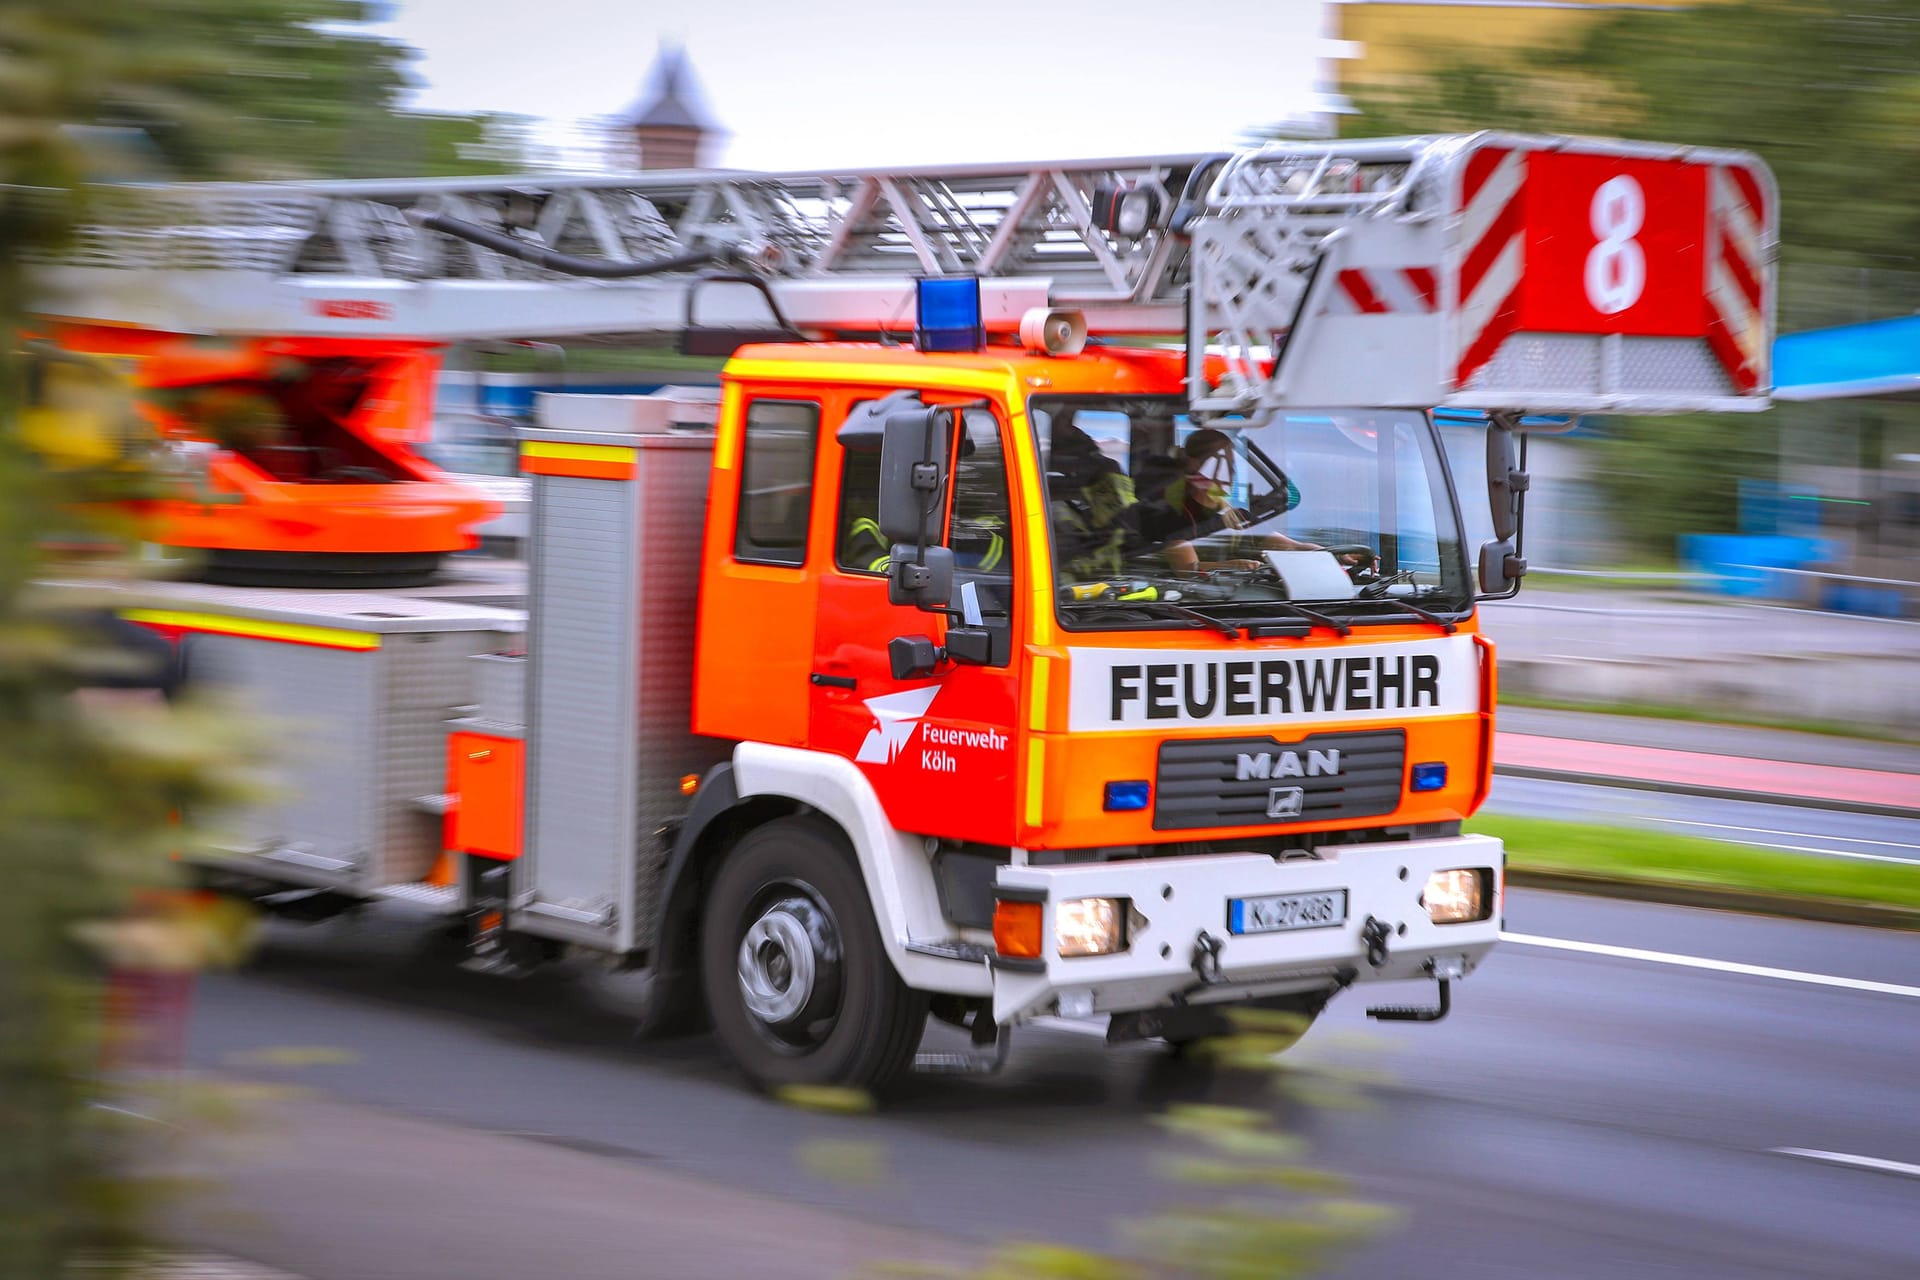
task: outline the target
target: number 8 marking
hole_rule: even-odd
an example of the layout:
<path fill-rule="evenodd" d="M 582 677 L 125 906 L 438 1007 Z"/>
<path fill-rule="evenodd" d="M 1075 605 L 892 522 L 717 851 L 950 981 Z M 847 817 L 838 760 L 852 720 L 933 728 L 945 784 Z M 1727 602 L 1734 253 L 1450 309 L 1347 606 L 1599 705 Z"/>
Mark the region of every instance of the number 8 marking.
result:
<path fill-rule="evenodd" d="M 1590 209 L 1590 227 L 1599 241 L 1586 259 L 1585 286 L 1590 303 L 1602 314 L 1612 315 L 1631 307 L 1641 298 L 1646 282 L 1646 257 L 1642 246 L 1633 239 L 1644 226 L 1645 198 L 1640 184 L 1632 177 L 1621 175 L 1609 179 L 1597 188 Z"/>

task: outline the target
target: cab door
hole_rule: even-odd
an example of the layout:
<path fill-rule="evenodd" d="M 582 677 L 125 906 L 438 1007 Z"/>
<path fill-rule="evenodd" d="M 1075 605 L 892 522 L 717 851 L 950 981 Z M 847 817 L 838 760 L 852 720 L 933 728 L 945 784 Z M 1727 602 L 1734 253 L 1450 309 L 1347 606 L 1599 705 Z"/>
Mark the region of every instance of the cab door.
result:
<path fill-rule="evenodd" d="M 817 460 L 827 402 L 810 386 L 734 385 L 726 388 L 710 489 L 706 533 L 707 556 L 701 589 L 693 713 L 694 732 L 712 736 L 795 746 L 808 746 L 811 643 L 818 564 L 825 554 L 816 531 Z M 673 551 L 698 554 L 692 546 Z"/>
<path fill-rule="evenodd" d="M 894 825 L 901 829 L 990 844 L 1009 844 L 1013 830 L 1017 677 L 1010 660 L 997 667 L 942 664 L 931 677 L 896 681 L 891 672 L 888 645 L 894 637 L 924 635 L 942 643 L 948 623 L 942 615 L 888 603 L 885 546 L 877 536 L 879 454 L 847 447 L 830 435 L 822 447 L 832 454 L 838 501 L 830 560 L 821 569 L 815 632 L 810 735 L 815 746 L 852 759 L 868 777 Z M 970 583 L 984 624 L 1012 630 L 1017 564 L 1008 495 L 1005 411 L 976 404 L 962 412 L 962 430 L 957 431 L 947 510 L 946 541 L 956 551 L 955 609 Z"/>

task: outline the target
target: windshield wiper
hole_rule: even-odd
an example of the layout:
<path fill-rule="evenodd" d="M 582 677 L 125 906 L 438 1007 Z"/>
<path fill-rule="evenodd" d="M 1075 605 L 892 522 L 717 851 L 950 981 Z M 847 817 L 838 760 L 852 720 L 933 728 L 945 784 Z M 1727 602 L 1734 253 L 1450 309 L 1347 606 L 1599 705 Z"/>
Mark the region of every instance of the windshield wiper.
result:
<path fill-rule="evenodd" d="M 1340 607 L 1386 607 L 1396 613 L 1355 620 L 1363 625 L 1384 624 L 1402 620 L 1394 614 L 1410 615 L 1415 618 L 1443 628 L 1448 635 L 1455 634 L 1458 630 L 1457 624 L 1407 600 L 1396 598 L 1357 598 L 1335 602 Z"/>
<path fill-rule="evenodd" d="M 1182 605 L 1160 600 L 1118 600 L 1114 601 L 1090 601 L 1074 602 L 1064 607 L 1080 610 L 1098 608 L 1103 610 L 1130 609 L 1145 612 L 1151 616 L 1172 617 L 1193 621 L 1204 627 L 1215 630 L 1233 639 L 1239 639 L 1240 630 L 1231 624 Z"/>
<path fill-rule="evenodd" d="M 1326 614 L 1283 600 L 1257 601 L 1258 607 L 1279 609 L 1294 617 L 1331 629 L 1343 637 L 1351 633 L 1352 628 L 1343 622 Z M 1262 619 L 1243 621 L 1242 626 L 1249 626 L 1271 620 Z"/>

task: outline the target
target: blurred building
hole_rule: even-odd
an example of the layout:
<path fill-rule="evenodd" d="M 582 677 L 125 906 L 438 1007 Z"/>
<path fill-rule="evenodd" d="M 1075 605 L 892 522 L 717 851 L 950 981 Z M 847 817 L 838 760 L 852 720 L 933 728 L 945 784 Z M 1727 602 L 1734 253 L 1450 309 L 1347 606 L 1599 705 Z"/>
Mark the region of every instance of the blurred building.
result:
<path fill-rule="evenodd" d="M 630 156 L 642 169 L 656 170 L 704 167 L 711 159 L 714 147 L 724 135 L 705 104 L 684 48 L 664 43 L 638 98 L 620 117 L 619 127 Z"/>

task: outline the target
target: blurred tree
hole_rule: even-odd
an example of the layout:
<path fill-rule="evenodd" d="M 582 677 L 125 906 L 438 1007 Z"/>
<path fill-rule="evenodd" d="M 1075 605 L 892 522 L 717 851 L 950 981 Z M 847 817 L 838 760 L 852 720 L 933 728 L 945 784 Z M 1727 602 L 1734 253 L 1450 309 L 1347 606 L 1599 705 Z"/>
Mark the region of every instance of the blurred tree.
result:
<path fill-rule="evenodd" d="M 415 50 L 362 29 L 375 7 L 358 0 L 0 0 L 0 47 L 9 51 L 17 80 L 44 60 L 72 57 L 93 59 L 102 84 L 89 113 L 66 122 L 143 134 L 151 140 L 150 156 L 167 177 L 220 179 L 402 176 L 510 171 L 530 162 L 524 130 L 513 117 L 404 111 Z M 105 176 L 124 176 L 116 165 Z"/>
<path fill-rule="evenodd" d="M 75 691 L 126 659 L 99 627 L 76 625 L 72 610 L 52 612 L 36 579 L 106 572 L 99 563 L 52 559 L 41 542 L 49 530 L 71 528 L 85 510 L 125 491 L 136 470 L 131 459 L 54 461 L 22 439 L 27 385 L 19 333 L 31 307 L 35 256 L 58 246 L 79 214 L 77 182 L 102 166 L 102 133 L 73 127 L 110 118 L 109 104 L 164 100 L 183 125 L 212 127 L 220 117 L 191 88 L 168 92 L 157 67 L 193 60 L 205 69 L 223 56 L 218 43 L 185 49 L 210 28 L 175 29 L 179 7 L 154 0 L 66 0 L 60 4 L 0 3 L 0 600 L 0 738 L 9 752 L 0 780 L 0 1157 L 0 1280 L 70 1276 L 77 1259 L 128 1242 L 134 1228 L 133 1198 L 94 1100 L 100 1093 L 96 1036 L 100 962 L 82 943 L 83 926 L 122 913 L 138 885 L 160 882 L 169 855 L 193 840 L 178 816 L 214 805 L 225 793 L 226 738 L 150 704 L 90 712 Z M 176 934 L 176 956 L 199 948 Z"/>
<path fill-rule="evenodd" d="M 1876 318 L 1920 307 L 1920 278 L 1890 275 L 1920 269 L 1920 10 L 1920 0 L 1850 0 L 1842 6 L 1799 0 L 1738 0 L 1678 10 L 1624 10 L 1597 21 L 1571 46 L 1487 56 L 1466 45 L 1439 54 L 1430 73 L 1359 99 L 1348 133 L 1358 136 L 1497 128 L 1642 136 L 1666 142 L 1748 148 L 1765 158 L 1779 179 L 1782 201 L 1782 330 Z M 1620 421 L 1606 435 L 1604 480 L 1622 512 L 1621 533 L 1647 551 L 1671 555 L 1675 533 L 1734 528 L 1738 479 L 1776 477 L 1778 411 L 1758 420 L 1744 415 Z M 1816 411 L 1830 421 L 1850 410 L 1825 405 Z"/>

